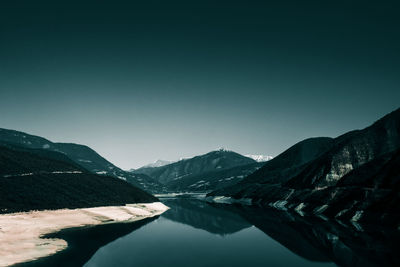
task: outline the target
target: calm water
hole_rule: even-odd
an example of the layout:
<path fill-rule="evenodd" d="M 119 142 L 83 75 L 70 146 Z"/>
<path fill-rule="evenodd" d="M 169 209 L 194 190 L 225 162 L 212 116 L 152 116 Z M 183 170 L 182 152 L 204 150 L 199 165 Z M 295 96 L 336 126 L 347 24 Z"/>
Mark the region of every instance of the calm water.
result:
<path fill-rule="evenodd" d="M 27 264 L 27 266 L 84 266 L 88 267 L 119 266 L 149 267 L 156 266 L 196 267 L 201 266 L 335 266 L 399 266 L 400 262 L 395 250 L 399 235 L 397 230 L 391 231 L 357 225 L 347 225 L 320 219 L 311 221 L 298 215 L 266 209 L 226 205 L 216 205 L 192 199 L 166 199 L 162 201 L 171 208 L 158 218 L 135 223 L 108 225 L 83 229 L 70 229 L 54 235 L 66 239 L 70 245 L 67 250 L 54 256 Z"/>

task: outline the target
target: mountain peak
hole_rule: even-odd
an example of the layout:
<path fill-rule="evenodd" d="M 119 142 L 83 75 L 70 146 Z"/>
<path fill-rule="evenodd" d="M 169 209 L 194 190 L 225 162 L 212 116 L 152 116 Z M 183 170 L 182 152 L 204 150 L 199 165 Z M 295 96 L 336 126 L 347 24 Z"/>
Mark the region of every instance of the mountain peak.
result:
<path fill-rule="evenodd" d="M 176 162 L 176 161 L 167 160 L 163 160 L 159 159 L 151 163 L 145 165 L 137 169 L 145 168 L 149 168 L 160 167 Z M 133 171 L 136 169 L 132 169 L 129 171 Z"/>
<path fill-rule="evenodd" d="M 245 156 L 250 158 L 258 162 L 265 162 L 270 160 L 273 159 L 273 156 L 265 155 L 250 154 L 246 154 Z"/>

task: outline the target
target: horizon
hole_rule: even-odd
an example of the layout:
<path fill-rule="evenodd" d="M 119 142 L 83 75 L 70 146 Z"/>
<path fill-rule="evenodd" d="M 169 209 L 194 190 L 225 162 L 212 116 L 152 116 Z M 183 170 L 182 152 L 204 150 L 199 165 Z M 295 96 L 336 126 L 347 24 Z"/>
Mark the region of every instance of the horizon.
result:
<path fill-rule="evenodd" d="M 121 169 L 137 168 L 160 159 L 171 160 L 204 154 L 222 146 L 241 154 L 256 154 L 276 156 L 294 144 L 309 137 L 335 137 L 352 130 L 364 128 L 399 107 L 400 91 L 400 45 L 398 3 L 394 1 L 342 1 L 328 2 L 287 0 L 279 3 L 261 3 L 257 1 L 212 1 L 190 2 L 182 1 L 139 3 L 121 1 L 112 4 L 102 1 L 95 4 L 74 2 L 56 3 L 49 1 L 6 3 L 0 5 L 0 127 L 21 131 L 44 137 L 54 142 L 67 142 L 87 145 Z"/>
<path fill-rule="evenodd" d="M 283 150 L 276 155 L 272 155 L 264 153 L 244 153 L 230 149 L 225 147 L 221 147 L 215 148 L 205 152 L 191 155 L 183 156 L 178 157 L 180 158 L 174 159 L 168 159 L 158 158 L 152 161 L 150 161 L 139 166 L 133 167 L 124 168 L 116 164 L 103 155 L 98 151 L 94 148 L 83 143 L 73 143 L 80 145 L 85 145 L 92 149 L 96 152 L 114 165 L 121 169 L 126 171 L 135 170 L 160 161 L 166 161 L 170 162 L 170 164 L 184 160 L 191 159 L 197 156 L 201 156 L 212 152 L 219 151 L 225 151 L 234 152 L 246 157 L 255 156 L 261 156 L 272 157 L 268 161 L 278 156 L 285 151 L 299 142 L 310 138 L 327 137 L 332 138 L 336 138 L 351 131 L 356 130 L 361 130 L 366 128 L 370 126 L 387 115 L 399 109 L 400 107 L 398 107 L 385 114 L 364 127 L 359 128 L 350 130 L 342 133 L 336 136 L 311 136 L 289 145 Z M 72 143 L 70 142 L 66 142 L 54 140 L 50 139 L 45 136 L 36 135 L 31 133 L 17 130 L 13 129 L 0 128 L 6 130 L 12 130 L 25 133 L 25 134 L 42 137 L 54 143 Z"/>

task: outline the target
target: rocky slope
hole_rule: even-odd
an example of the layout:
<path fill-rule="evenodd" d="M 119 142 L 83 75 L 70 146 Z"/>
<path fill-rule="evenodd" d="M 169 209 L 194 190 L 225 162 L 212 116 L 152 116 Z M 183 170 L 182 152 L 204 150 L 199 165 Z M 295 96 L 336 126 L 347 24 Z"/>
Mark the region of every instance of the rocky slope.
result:
<path fill-rule="evenodd" d="M 69 161 L 62 160 L 64 155 L 55 156 L 56 152 L 52 152 L 44 151 L 40 156 L 37 150 L 30 151 L 26 148 L 8 146 L 0 146 L 0 213 L 5 213 L 34 210 L 89 207 L 117 205 L 123 205 L 127 203 L 150 202 L 157 201 L 157 198 L 137 188 L 122 180 L 113 177 L 96 175 L 89 172 L 85 169 Z"/>
<path fill-rule="evenodd" d="M 44 150 L 56 152 L 63 154 L 74 162 L 92 173 L 111 176 L 125 180 L 138 187 L 149 192 L 162 192 L 163 186 L 155 180 L 144 174 L 135 174 L 124 171 L 112 164 L 92 149 L 83 145 L 68 143 L 54 143 L 44 138 L 17 131 L 5 129 L 0 129 L 0 144 L 17 146 L 32 149 L 36 149 L 36 153 L 45 153 Z"/>
<path fill-rule="evenodd" d="M 317 153 L 311 153 L 310 156 L 303 157 L 301 151 L 310 152 L 308 145 L 305 149 L 293 150 L 298 144 L 267 163 L 258 171 L 232 187 L 213 192 L 208 196 L 228 196 L 234 198 L 248 198 L 261 205 L 269 205 L 281 209 L 293 209 L 302 214 L 310 214 L 349 219 L 353 221 L 365 221 L 377 220 L 393 224 L 398 224 L 400 211 L 397 204 L 399 200 L 399 161 L 398 149 L 400 149 L 400 108 L 379 120 L 369 127 L 362 130 L 353 131 L 326 142 Z M 286 155 L 292 154 L 293 158 Z"/>

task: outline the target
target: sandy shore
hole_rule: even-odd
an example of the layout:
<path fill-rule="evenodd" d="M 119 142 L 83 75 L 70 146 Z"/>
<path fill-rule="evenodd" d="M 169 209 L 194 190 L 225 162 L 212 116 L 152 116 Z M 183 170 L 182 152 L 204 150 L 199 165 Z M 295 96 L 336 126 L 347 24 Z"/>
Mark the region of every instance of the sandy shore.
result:
<path fill-rule="evenodd" d="M 28 261 L 53 254 L 67 247 L 67 241 L 60 239 L 47 239 L 41 238 L 43 235 L 55 232 L 67 228 L 85 226 L 91 226 L 109 223 L 122 222 L 131 222 L 159 215 L 169 208 L 158 201 L 154 203 L 132 204 L 124 206 L 113 206 L 89 208 L 36 211 L 7 214 L 0 215 L 0 266 L 8 266 L 14 264 Z"/>

